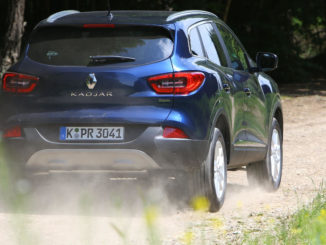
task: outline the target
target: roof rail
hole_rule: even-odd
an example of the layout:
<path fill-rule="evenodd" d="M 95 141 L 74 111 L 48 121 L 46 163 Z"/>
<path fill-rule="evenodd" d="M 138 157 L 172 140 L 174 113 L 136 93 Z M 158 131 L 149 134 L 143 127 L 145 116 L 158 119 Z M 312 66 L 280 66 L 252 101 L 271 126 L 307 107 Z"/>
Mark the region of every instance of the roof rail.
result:
<path fill-rule="evenodd" d="M 53 14 L 47 18 L 47 22 L 52 23 L 56 21 L 58 19 L 65 16 L 73 14 L 80 13 L 79 11 L 75 10 L 66 10 L 58 12 L 54 14 Z"/>
<path fill-rule="evenodd" d="M 187 11 L 183 11 L 172 14 L 171 15 L 167 17 L 166 21 L 171 21 L 176 19 L 182 17 L 189 15 L 197 15 L 199 14 L 204 15 L 208 15 L 218 18 L 216 15 L 210 12 L 201 10 L 185 10 Z"/>

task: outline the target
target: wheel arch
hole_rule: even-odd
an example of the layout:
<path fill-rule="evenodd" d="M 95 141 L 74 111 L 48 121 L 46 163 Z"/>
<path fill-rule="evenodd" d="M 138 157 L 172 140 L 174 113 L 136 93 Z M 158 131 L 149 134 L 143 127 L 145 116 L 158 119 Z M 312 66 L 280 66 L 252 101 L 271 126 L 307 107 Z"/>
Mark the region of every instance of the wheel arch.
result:
<path fill-rule="evenodd" d="M 274 112 L 271 115 L 270 121 L 270 125 L 271 125 L 273 118 L 277 118 L 276 119 L 278 122 L 280 126 L 282 134 L 283 136 L 284 125 L 283 112 L 281 103 L 279 100 L 275 103 L 274 108 L 272 112 Z"/>
<path fill-rule="evenodd" d="M 283 113 L 281 108 L 279 107 L 277 107 L 274 113 L 274 116 L 278 122 L 280 126 L 282 133 L 283 135 L 283 129 L 284 131 L 283 126 Z"/>
<path fill-rule="evenodd" d="M 227 154 L 227 164 L 229 164 L 231 147 L 231 139 L 229 122 L 225 113 L 223 110 L 219 110 L 216 114 L 215 119 L 213 124 L 213 128 L 212 132 L 214 132 L 214 128 L 218 128 L 221 132 L 223 136 L 225 143 L 226 150 Z"/>

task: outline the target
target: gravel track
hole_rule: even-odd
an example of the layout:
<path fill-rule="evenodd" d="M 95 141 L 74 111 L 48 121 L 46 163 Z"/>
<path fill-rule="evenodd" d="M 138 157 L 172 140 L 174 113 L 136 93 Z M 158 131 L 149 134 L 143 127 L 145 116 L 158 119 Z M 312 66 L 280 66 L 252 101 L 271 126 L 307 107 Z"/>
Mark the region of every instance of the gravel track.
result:
<path fill-rule="evenodd" d="M 53 244 L 57 245 L 94 244 L 147 244 L 147 235 L 151 230 L 154 238 L 159 237 L 166 244 L 181 244 L 191 240 L 193 244 L 237 244 L 242 242 L 245 235 L 254 236 L 265 230 L 272 232 L 271 227 L 277 225 L 281 218 L 293 213 L 298 207 L 312 200 L 326 175 L 326 93 L 323 91 L 316 94 L 302 92 L 298 90 L 301 95 L 297 97 L 292 94 L 283 98 L 284 121 L 284 160 L 283 177 L 280 189 L 275 193 L 266 193 L 261 190 L 249 188 L 245 171 L 228 172 L 228 190 L 225 203 L 220 212 L 214 214 L 195 212 L 181 204 L 176 203 L 171 205 L 163 188 L 152 186 L 144 193 L 132 183 L 124 184 L 116 184 L 107 191 L 107 186 L 99 180 L 92 180 L 84 179 L 82 183 L 60 181 L 61 185 L 51 184 L 41 186 L 31 195 L 26 198 L 24 204 L 17 208 L 0 201 L 0 244 Z M 148 222 L 153 222 L 153 226 L 146 227 L 146 214 Z M 111 192 L 119 193 L 118 197 L 111 194 Z M 119 237 L 117 230 L 121 229 L 122 233 Z"/>

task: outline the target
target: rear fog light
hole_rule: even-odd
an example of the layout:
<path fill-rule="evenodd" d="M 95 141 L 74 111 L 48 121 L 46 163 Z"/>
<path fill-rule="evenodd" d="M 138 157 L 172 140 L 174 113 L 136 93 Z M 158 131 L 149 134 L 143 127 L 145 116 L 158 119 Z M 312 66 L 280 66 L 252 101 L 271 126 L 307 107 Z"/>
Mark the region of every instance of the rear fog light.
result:
<path fill-rule="evenodd" d="M 163 131 L 163 137 L 166 138 L 189 138 L 181 129 L 170 127 L 165 127 Z"/>
<path fill-rule="evenodd" d="M 11 128 L 4 131 L 3 138 L 17 138 L 22 137 L 22 131 L 20 127 L 18 126 Z"/>

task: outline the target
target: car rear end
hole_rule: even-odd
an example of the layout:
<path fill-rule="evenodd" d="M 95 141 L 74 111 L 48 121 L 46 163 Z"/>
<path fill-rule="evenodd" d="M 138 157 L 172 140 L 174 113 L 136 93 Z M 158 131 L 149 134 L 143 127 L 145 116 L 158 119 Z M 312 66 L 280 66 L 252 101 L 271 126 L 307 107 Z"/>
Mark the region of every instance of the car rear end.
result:
<path fill-rule="evenodd" d="M 3 76 L 1 99 L 1 126 L 3 130 L 3 145 L 10 164 L 33 173 L 43 173 L 69 171 L 107 171 L 115 173 L 131 173 L 155 171 L 186 170 L 198 167 L 205 157 L 207 145 L 207 140 L 192 137 L 192 132 L 179 126 L 182 119 L 182 113 L 178 118 L 173 110 L 175 96 L 186 96 L 201 87 L 205 80 L 205 75 L 197 71 L 189 71 L 175 72 L 171 60 L 175 50 L 175 39 L 173 25 L 138 24 L 134 23 L 114 24 L 89 22 L 85 16 L 75 24 L 41 24 L 35 29 L 22 59 Z M 170 117 L 172 112 L 176 120 Z"/>

